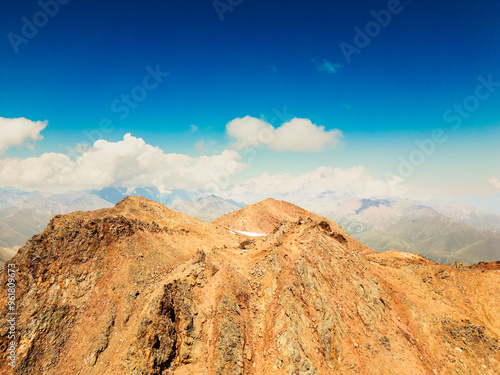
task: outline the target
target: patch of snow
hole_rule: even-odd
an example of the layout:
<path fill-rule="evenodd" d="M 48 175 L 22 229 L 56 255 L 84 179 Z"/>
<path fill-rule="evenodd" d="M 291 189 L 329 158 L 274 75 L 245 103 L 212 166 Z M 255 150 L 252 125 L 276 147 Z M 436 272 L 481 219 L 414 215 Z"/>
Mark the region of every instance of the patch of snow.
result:
<path fill-rule="evenodd" d="M 261 236 L 266 236 L 266 234 L 257 233 L 251 232 L 239 231 L 235 231 L 238 233 L 249 236 L 256 236 L 254 237 Z"/>
<path fill-rule="evenodd" d="M 230 233 L 235 234 L 235 232 L 231 230 L 228 230 Z"/>

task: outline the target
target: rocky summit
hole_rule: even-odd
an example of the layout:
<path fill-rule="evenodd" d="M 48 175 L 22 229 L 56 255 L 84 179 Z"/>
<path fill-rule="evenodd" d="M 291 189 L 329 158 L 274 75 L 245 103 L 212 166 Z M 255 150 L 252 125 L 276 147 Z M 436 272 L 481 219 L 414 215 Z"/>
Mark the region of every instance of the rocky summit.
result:
<path fill-rule="evenodd" d="M 285 202 L 268 199 L 206 223 L 142 198 L 128 197 L 114 207 L 90 212 L 76 212 L 54 217 L 42 234 L 34 235 L 2 271 L 4 290 L 0 295 L 0 353 L 6 353 L 10 344 L 7 299 L 8 265 L 16 265 L 15 367 L 4 354 L 0 359 L 0 374 L 80 374 L 84 375 L 121 374 L 410 374 L 500 374 L 500 274 L 498 264 L 484 263 L 469 267 L 458 262 L 452 265 L 439 265 L 415 254 L 396 251 L 378 253 L 358 242 L 332 221 Z M 257 236 L 243 235 L 239 231 L 264 235 Z"/>

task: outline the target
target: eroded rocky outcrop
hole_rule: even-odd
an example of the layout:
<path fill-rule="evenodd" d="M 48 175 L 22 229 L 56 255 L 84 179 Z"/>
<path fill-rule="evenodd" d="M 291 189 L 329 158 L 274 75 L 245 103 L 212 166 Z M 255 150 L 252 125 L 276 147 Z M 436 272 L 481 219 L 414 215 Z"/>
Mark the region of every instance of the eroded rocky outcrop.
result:
<path fill-rule="evenodd" d="M 32 238 L 11 262 L 18 266 L 16 303 L 18 307 L 16 366 L 13 371 L 1 357 L 0 374 L 141 374 L 402 374 L 500 374 L 500 298 L 500 275 L 494 265 L 438 265 L 418 255 L 395 251 L 376 253 L 353 239 L 333 222 L 284 202 L 266 200 L 208 224 L 141 198 L 127 198 L 113 208 L 87 213 L 78 212 L 54 218 L 43 233 Z M 0 350 L 4 353 L 8 344 L 5 294 L 0 297 Z M 267 233 L 262 237 L 247 237 L 227 229 Z"/>
<path fill-rule="evenodd" d="M 162 374 L 171 367 L 174 358 L 176 353 L 177 339 L 175 310 L 172 299 L 172 284 L 168 284 L 163 286 L 163 292 L 157 297 L 150 302 L 145 311 L 134 338 L 127 353 L 127 359 L 129 363 L 129 369 L 131 373 L 144 374 Z"/>

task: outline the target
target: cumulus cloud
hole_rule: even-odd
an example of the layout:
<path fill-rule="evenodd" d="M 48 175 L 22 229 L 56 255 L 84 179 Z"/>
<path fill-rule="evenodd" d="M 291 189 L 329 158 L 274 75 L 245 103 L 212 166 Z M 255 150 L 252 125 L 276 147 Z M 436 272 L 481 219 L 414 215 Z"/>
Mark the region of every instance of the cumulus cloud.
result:
<path fill-rule="evenodd" d="M 47 125 L 47 121 L 34 121 L 24 118 L 14 118 L 12 119 L 0 117 L 0 153 L 4 152 L 9 148 L 13 146 L 19 146 L 30 140 L 34 142 L 43 138 L 40 133 Z"/>
<path fill-rule="evenodd" d="M 488 178 L 488 183 L 497 189 L 499 189 L 500 191 L 500 181 L 496 178 L 492 176 L 489 180 Z"/>
<path fill-rule="evenodd" d="M 402 184 L 403 180 L 399 176 L 395 176 L 388 180 L 381 180 L 374 178 L 369 170 L 361 166 L 347 169 L 326 167 L 320 167 L 315 170 L 299 176 L 292 176 L 288 174 L 269 175 L 265 173 L 259 177 L 251 179 L 245 183 L 233 186 L 225 191 L 218 194 L 224 197 L 249 203 L 256 202 L 269 197 L 300 203 L 308 199 L 316 199 L 326 194 L 333 194 L 337 196 L 347 194 L 363 198 L 400 197 L 410 193 L 411 189 Z"/>
<path fill-rule="evenodd" d="M 270 124 L 263 120 L 247 116 L 243 118 L 237 118 L 229 122 L 226 126 L 226 131 L 228 135 L 235 139 L 234 147 L 241 148 L 247 148 L 259 145 L 265 145 L 268 149 L 280 151 L 291 151 L 314 152 L 321 151 L 328 147 L 333 148 L 337 146 L 343 133 L 337 129 L 326 131 L 324 126 L 313 124 L 309 119 L 295 118 L 283 124 L 279 127 L 275 128 Z"/>
<path fill-rule="evenodd" d="M 324 126 L 318 126 L 314 124 L 308 119 L 295 118 L 290 121 L 283 124 L 275 131 L 275 136 L 269 145 L 269 148 L 276 150 L 314 151 L 322 151 L 327 145 L 336 147 L 342 135 L 341 131 L 336 129 L 328 131 L 325 131 Z"/>
<path fill-rule="evenodd" d="M 226 133 L 237 141 L 236 142 L 235 146 L 242 148 L 246 148 L 263 144 L 267 144 L 271 142 L 274 135 L 275 130 L 273 126 L 263 120 L 248 116 L 241 118 L 237 118 L 229 122 L 226 126 Z"/>
<path fill-rule="evenodd" d="M 312 59 L 312 60 L 315 65 L 317 70 L 323 72 L 329 73 L 330 74 L 334 74 L 338 73 L 341 69 L 342 65 L 338 63 L 332 63 L 323 58 L 323 60 L 319 62 L 314 59 Z"/>
<path fill-rule="evenodd" d="M 76 160 L 72 160 L 66 155 L 58 153 L 46 153 L 41 156 L 23 159 L 17 158 L 8 158 L 0 159 L 0 186 L 8 186 L 28 190 L 37 190 L 55 192 L 61 192 L 73 189 L 88 189 L 112 186 L 130 187 L 155 186 L 162 190 L 179 188 L 186 189 L 204 189 L 208 186 L 227 184 L 228 177 L 247 167 L 247 165 L 238 161 L 241 157 L 235 150 L 225 150 L 221 154 L 194 158 L 187 155 L 171 153 L 167 155 L 159 148 L 145 143 L 143 139 L 134 137 L 130 134 L 126 134 L 121 142 L 110 142 L 103 140 L 96 141 L 92 147 L 84 150 Z"/>

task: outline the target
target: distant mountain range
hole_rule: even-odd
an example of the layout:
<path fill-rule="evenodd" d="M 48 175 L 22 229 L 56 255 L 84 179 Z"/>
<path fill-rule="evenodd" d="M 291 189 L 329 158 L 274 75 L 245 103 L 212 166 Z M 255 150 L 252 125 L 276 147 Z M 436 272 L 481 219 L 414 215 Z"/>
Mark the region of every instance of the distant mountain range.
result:
<path fill-rule="evenodd" d="M 484 229 L 493 229 L 500 230 L 500 215 L 487 212 L 478 209 L 461 203 L 451 203 L 447 204 L 435 205 L 433 207 L 440 213 L 443 215 L 462 222 L 477 228 Z"/>
<path fill-rule="evenodd" d="M 172 209 L 200 219 L 209 222 L 216 219 L 225 214 L 245 207 L 245 204 L 229 200 L 223 199 L 214 195 L 209 195 L 207 196 L 201 197 L 193 201 L 183 202 L 172 206 Z"/>
<path fill-rule="evenodd" d="M 408 200 L 381 200 L 359 199 L 351 197 L 344 197 L 338 201 L 327 210 L 320 213 L 334 220 L 355 238 L 376 250 L 381 251 L 395 249 L 419 254 L 439 263 L 452 263 L 459 260 L 467 264 L 471 264 L 481 261 L 492 261 L 500 259 L 500 216 L 484 212 L 467 206 L 454 204 L 433 208 Z"/>
<path fill-rule="evenodd" d="M 87 192 L 77 192 L 54 195 L 45 195 L 38 193 L 28 193 L 12 189 L 0 189 L 0 247 L 4 247 L 23 246 L 26 241 L 33 235 L 41 232 L 49 222 L 50 218 L 57 214 L 62 214 L 74 211 L 88 211 L 103 208 L 112 207 L 113 204 L 94 195 Z"/>
<path fill-rule="evenodd" d="M 443 202 L 436 202 L 439 204 L 445 204 L 456 203 L 465 205 L 473 207 L 480 210 L 498 215 L 500 215 L 500 195 L 493 195 L 495 196 L 479 197 L 470 196 L 459 199 Z"/>
<path fill-rule="evenodd" d="M 481 261 L 494 261 L 500 259 L 500 215 L 478 209 L 461 203 L 437 202 L 426 204 L 410 200 L 394 199 L 362 199 L 347 195 L 339 196 L 332 192 L 315 196 L 300 191 L 275 198 L 288 201 L 335 221 L 355 238 L 378 251 L 398 250 L 417 253 L 437 262 L 444 263 L 453 263 L 457 259 L 469 265 Z M 24 245 L 29 238 L 43 230 L 53 215 L 77 211 L 91 211 L 97 209 L 111 207 L 129 195 L 136 195 L 159 202 L 172 209 L 209 222 L 227 213 L 241 209 L 247 204 L 213 195 L 203 195 L 183 190 L 176 190 L 162 193 L 156 187 L 149 187 L 132 190 L 124 188 L 107 188 L 98 190 L 52 195 L 28 192 L 12 189 L 0 189 L 0 247 L 7 248 Z"/>

